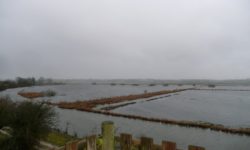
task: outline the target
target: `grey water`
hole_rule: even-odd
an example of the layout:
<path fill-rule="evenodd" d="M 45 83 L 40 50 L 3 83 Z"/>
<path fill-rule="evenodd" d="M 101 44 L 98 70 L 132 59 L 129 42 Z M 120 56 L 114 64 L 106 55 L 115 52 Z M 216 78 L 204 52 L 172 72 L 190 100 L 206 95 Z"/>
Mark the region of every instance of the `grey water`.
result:
<path fill-rule="evenodd" d="M 165 118 L 177 120 L 184 120 L 201 121 L 213 123 L 233 127 L 250 127 L 250 91 L 216 91 L 190 90 L 188 91 L 184 91 L 177 94 L 171 94 L 171 96 L 152 101 L 144 101 L 137 103 L 133 105 L 128 105 L 128 106 L 115 109 L 114 112 L 152 117 L 161 118 Z"/>
<path fill-rule="evenodd" d="M 187 150 L 188 145 L 193 145 L 202 146 L 206 148 L 206 150 L 249 150 L 250 144 L 250 137 L 248 136 L 235 135 L 219 132 L 208 130 L 210 129 L 205 130 L 197 128 L 190 128 L 182 127 L 175 125 L 168 125 L 157 123 L 148 122 L 108 116 L 97 114 L 82 112 L 74 110 L 68 110 L 56 109 L 60 116 L 60 128 L 62 131 L 66 129 L 66 124 L 69 123 L 68 129 L 71 134 L 77 133 L 79 137 L 95 134 L 101 133 L 100 128 L 101 122 L 109 120 L 114 122 L 116 127 L 116 134 L 118 135 L 121 133 L 128 133 L 132 134 L 134 138 L 140 138 L 141 136 L 145 136 L 150 137 L 154 139 L 154 143 L 160 144 L 162 140 L 172 141 L 176 142 L 179 149 Z"/>
<path fill-rule="evenodd" d="M 50 89 L 56 92 L 56 96 L 48 98 L 36 98 L 39 100 L 43 99 L 47 100 L 51 100 L 52 102 L 67 101 L 86 100 L 90 100 L 92 99 L 108 97 L 126 95 L 135 94 L 139 94 L 144 93 L 145 89 L 148 92 L 158 91 L 162 90 L 175 89 L 179 87 L 177 86 L 165 86 L 157 85 L 153 86 L 143 85 L 134 86 L 130 85 L 118 85 L 114 86 L 108 85 L 93 85 L 90 83 L 84 83 L 80 84 L 75 84 L 57 85 L 41 86 L 25 87 L 13 89 L 9 89 L 0 93 L 0 96 L 8 95 L 18 101 L 18 100 L 22 100 L 26 99 L 16 94 L 21 91 L 32 92 L 39 92 L 44 91 Z M 183 86 L 181 88 L 191 87 L 189 86 Z"/>
<path fill-rule="evenodd" d="M 132 133 L 137 139 L 141 136 L 146 136 L 154 138 L 155 142 L 159 143 L 163 140 L 176 141 L 178 148 L 187 149 L 187 145 L 194 145 L 203 146 L 210 150 L 216 150 L 220 149 L 225 150 L 233 150 L 237 149 L 242 150 L 248 150 L 250 146 L 250 137 L 237 135 L 229 134 L 196 128 L 189 128 L 172 125 L 168 125 L 157 123 L 148 122 L 108 116 L 71 110 L 66 110 L 55 108 L 55 109 L 59 116 L 58 127 L 63 131 L 68 126 L 70 134 L 77 133 L 80 137 L 96 133 L 100 133 L 100 125 L 102 121 L 109 120 L 114 121 L 117 128 L 117 134 L 123 132 Z M 250 113 L 249 105 L 250 101 L 250 92 L 246 91 L 186 91 L 175 94 L 172 94 L 168 97 L 154 101 L 139 103 L 116 109 L 113 111 L 128 113 L 165 118 L 185 120 L 195 120 L 206 121 L 214 123 L 237 127 L 249 127 L 250 123 L 248 117 Z M 36 100 L 49 100 L 53 102 L 64 101 L 87 100 L 96 98 L 116 96 L 143 93 L 146 89 L 148 92 L 169 89 L 192 87 L 190 86 L 164 86 L 158 85 L 154 86 L 142 85 L 137 86 L 125 85 L 118 85 L 114 86 L 108 85 L 93 85 L 90 83 L 82 83 L 80 84 L 72 84 L 48 86 L 39 86 L 11 89 L 1 92 L 0 91 L 0 96 L 9 95 L 14 101 L 21 101 L 26 100 L 17 94 L 20 91 L 41 91 L 51 89 L 57 92 L 57 96 L 49 98 L 39 98 Z M 215 88 L 230 88 L 234 89 L 234 87 L 217 87 Z M 250 89 L 249 87 L 243 87 L 246 89 Z M 235 87 L 236 88 L 241 89 L 241 87 Z"/>

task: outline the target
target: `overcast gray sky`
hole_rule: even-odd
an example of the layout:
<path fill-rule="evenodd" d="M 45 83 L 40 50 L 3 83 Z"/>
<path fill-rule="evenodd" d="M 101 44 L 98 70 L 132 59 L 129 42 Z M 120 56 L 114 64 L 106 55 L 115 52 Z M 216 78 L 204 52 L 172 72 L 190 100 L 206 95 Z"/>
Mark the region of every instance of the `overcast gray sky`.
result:
<path fill-rule="evenodd" d="M 250 78 L 250 0 L 31 0 L 0 0 L 0 78 L 13 78 L 17 76 L 26 76 L 62 78 L 138 78 L 183 79 L 217 79 Z"/>

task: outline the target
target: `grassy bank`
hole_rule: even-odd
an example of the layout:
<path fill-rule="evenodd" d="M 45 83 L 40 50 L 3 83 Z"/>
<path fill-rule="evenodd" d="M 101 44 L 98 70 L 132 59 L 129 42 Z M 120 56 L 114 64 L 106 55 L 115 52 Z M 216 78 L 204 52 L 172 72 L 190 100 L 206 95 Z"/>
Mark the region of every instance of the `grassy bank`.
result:
<path fill-rule="evenodd" d="M 78 139 L 77 138 L 73 136 L 68 135 L 68 134 L 57 131 L 53 131 L 49 133 L 48 136 L 43 139 L 44 141 L 49 143 L 53 145 L 59 146 L 59 147 L 63 146 L 68 142 L 74 140 Z"/>

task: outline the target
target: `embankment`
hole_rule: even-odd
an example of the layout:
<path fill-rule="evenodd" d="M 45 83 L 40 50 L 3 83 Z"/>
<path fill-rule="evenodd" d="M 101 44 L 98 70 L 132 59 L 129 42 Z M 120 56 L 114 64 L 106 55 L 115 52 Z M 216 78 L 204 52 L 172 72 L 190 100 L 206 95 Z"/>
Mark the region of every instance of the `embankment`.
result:
<path fill-rule="evenodd" d="M 23 97 L 33 99 L 31 98 L 46 97 L 51 97 L 56 95 L 56 92 L 52 90 L 48 89 L 50 90 L 48 90 L 40 92 L 18 92 L 18 96 L 19 95 Z"/>
<path fill-rule="evenodd" d="M 26 98 L 33 98 L 44 97 L 45 96 L 44 93 L 40 92 L 19 92 L 18 95 L 19 95 Z"/>
<path fill-rule="evenodd" d="M 135 101 L 133 100 L 148 98 L 156 96 L 162 95 L 179 92 L 187 90 L 190 90 L 188 89 L 177 89 L 173 90 L 169 90 L 153 92 L 148 93 L 138 94 L 123 96 L 119 96 L 107 98 L 103 98 L 90 100 L 83 101 L 69 102 L 62 102 L 50 104 L 58 106 L 59 108 L 72 109 L 82 109 L 80 108 L 88 109 L 92 109 L 96 107 L 97 105 L 101 105 L 119 103 L 129 101 Z"/>
<path fill-rule="evenodd" d="M 157 118 L 153 118 L 135 115 L 123 114 L 107 111 L 88 109 L 80 108 L 76 110 L 82 111 L 100 114 L 118 117 L 133 119 L 138 120 L 153 122 L 165 124 L 170 124 L 182 126 L 187 127 L 194 127 L 204 129 L 208 129 L 216 131 L 221 131 L 221 132 L 234 134 L 245 135 L 250 136 L 250 128 L 234 128 L 226 127 L 222 125 L 213 124 L 211 123 L 201 122 L 177 120 L 163 119 Z"/>
<path fill-rule="evenodd" d="M 216 131 L 220 131 L 226 133 L 237 134 L 242 135 L 246 135 L 250 136 L 250 128 L 238 128 L 224 127 L 226 126 L 211 123 L 203 122 L 176 120 L 157 118 L 134 115 L 124 114 L 113 112 L 107 111 L 114 108 L 113 107 L 106 109 L 108 110 L 97 110 L 92 108 L 94 108 L 98 105 L 102 105 L 118 103 L 122 102 L 131 101 L 139 99 L 148 98 L 152 97 L 166 94 L 175 93 L 187 90 L 195 90 L 193 89 L 177 89 L 175 90 L 163 91 L 147 93 L 134 95 L 122 96 L 106 98 L 91 100 L 85 101 L 67 102 L 51 103 L 47 103 L 49 104 L 57 106 L 60 108 L 65 109 L 76 109 L 76 110 L 88 112 L 100 114 L 112 116 L 140 120 L 154 122 L 165 124 L 170 124 L 182 126 L 187 127 L 194 127 L 204 129 L 208 129 Z M 116 107 L 121 107 L 127 104 L 120 104 L 122 105 L 113 106 Z M 155 100 L 154 98 L 148 100 L 148 101 Z"/>

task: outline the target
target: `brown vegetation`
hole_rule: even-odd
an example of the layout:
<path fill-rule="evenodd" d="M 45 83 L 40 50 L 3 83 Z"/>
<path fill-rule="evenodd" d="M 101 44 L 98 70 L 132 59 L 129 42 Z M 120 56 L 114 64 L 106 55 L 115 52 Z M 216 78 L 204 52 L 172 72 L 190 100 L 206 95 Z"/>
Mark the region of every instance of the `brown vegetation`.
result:
<path fill-rule="evenodd" d="M 109 111 L 117 108 L 126 106 L 131 105 L 137 103 L 135 102 L 129 102 L 131 103 L 127 103 L 113 106 L 109 106 L 101 108 L 101 110 L 104 110 Z"/>
<path fill-rule="evenodd" d="M 220 131 L 222 132 L 235 134 L 246 135 L 250 136 L 250 128 L 234 128 L 226 127 L 222 125 L 215 124 L 204 122 L 189 121 L 177 120 L 163 119 L 159 118 L 147 117 L 135 115 L 124 114 L 107 111 L 118 107 L 120 107 L 132 104 L 132 103 L 118 105 L 116 106 L 112 106 L 108 107 L 103 110 L 98 110 L 92 109 L 99 105 L 111 104 L 118 103 L 127 101 L 131 101 L 139 99 L 148 98 L 161 95 L 179 92 L 187 90 L 198 90 L 193 88 L 191 89 L 182 89 L 170 90 L 154 92 L 141 94 L 124 96 L 120 96 L 107 98 L 103 98 L 91 100 L 83 101 L 70 102 L 48 103 L 49 104 L 57 106 L 60 108 L 65 109 L 76 109 L 76 110 L 88 112 L 100 114 L 126 118 L 132 119 L 136 119 L 145 121 L 156 122 L 166 124 L 171 124 L 188 127 L 195 127 L 204 129 L 208 129 L 216 131 Z M 151 99 L 147 101 L 155 100 L 155 98 Z"/>
<path fill-rule="evenodd" d="M 26 98 L 33 98 L 44 97 L 45 96 L 43 92 L 19 92 L 18 95 L 19 95 Z"/>
<path fill-rule="evenodd" d="M 226 127 L 222 125 L 215 124 L 203 122 L 188 121 L 184 121 L 180 120 L 181 121 L 175 120 L 165 119 L 145 117 L 142 116 L 125 114 L 118 113 L 107 111 L 88 109 L 80 108 L 76 110 L 82 111 L 94 113 L 106 115 L 118 117 L 120 117 L 132 119 L 147 121 L 161 123 L 166 124 L 170 124 L 182 126 L 189 127 L 195 127 L 204 129 L 208 129 L 216 131 L 222 131 L 220 132 L 235 134 L 246 135 L 250 136 L 250 128 L 234 128 Z"/>
<path fill-rule="evenodd" d="M 31 98 L 46 97 L 51 97 L 56 95 L 56 92 L 55 92 L 51 90 L 45 90 L 47 91 L 37 92 L 18 92 L 18 96 L 19 95 L 23 97 L 33 99 Z"/>
<path fill-rule="evenodd" d="M 112 104 L 117 103 L 128 101 L 131 101 L 139 99 L 154 97 L 155 96 L 167 94 L 174 93 L 187 90 L 189 89 L 176 89 L 174 90 L 169 90 L 154 92 L 139 94 L 130 95 L 124 96 L 119 96 L 107 98 L 103 98 L 91 100 L 84 101 L 68 102 L 60 102 L 52 105 L 56 105 L 60 108 L 71 109 L 82 109 L 80 108 L 88 109 L 92 109 L 98 105 Z"/>

